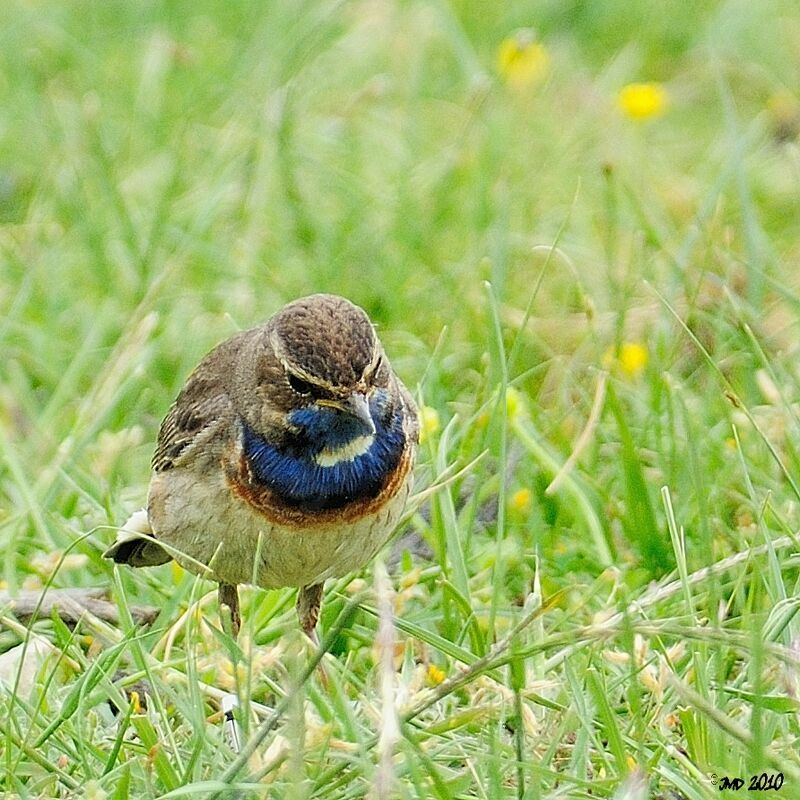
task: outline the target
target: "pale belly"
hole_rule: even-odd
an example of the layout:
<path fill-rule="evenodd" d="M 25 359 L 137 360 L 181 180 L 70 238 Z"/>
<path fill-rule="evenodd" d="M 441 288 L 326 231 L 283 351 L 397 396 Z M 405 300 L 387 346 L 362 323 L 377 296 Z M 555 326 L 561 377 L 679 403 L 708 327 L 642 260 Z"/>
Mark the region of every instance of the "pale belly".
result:
<path fill-rule="evenodd" d="M 308 528 L 285 527 L 269 521 L 245 501 L 233 493 L 223 478 L 199 483 L 195 476 L 174 470 L 155 476 L 151 485 L 148 506 L 149 521 L 158 540 L 172 548 L 168 551 L 185 569 L 216 580 L 233 584 L 253 583 L 265 588 L 312 585 L 333 577 L 340 577 L 365 565 L 385 543 L 398 523 L 410 491 L 410 475 L 396 494 L 376 512 L 356 520 L 335 525 L 322 525 Z"/>

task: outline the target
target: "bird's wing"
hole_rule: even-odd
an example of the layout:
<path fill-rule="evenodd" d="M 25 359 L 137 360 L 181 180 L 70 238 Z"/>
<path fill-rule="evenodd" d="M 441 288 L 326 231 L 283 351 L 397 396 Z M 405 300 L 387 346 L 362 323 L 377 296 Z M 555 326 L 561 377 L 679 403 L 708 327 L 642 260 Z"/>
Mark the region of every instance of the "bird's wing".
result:
<path fill-rule="evenodd" d="M 227 394 L 198 368 L 191 376 L 162 423 L 152 463 L 155 473 L 164 472 L 191 462 L 197 453 L 211 457 L 216 452 L 215 441 L 224 447 L 225 437 L 219 435 L 230 420 L 230 401 Z M 136 567 L 159 565 L 168 562 L 173 556 L 155 540 L 156 536 L 149 523 L 147 512 L 142 511 L 143 519 L 132 517 L 119 532 L 115 543 L 104 553 L 104 557 Z"/>
<path fill-rule="evenodd" d="M 200 441 L 207 441 L 228 417 L 231 405 L 228 395 L 224 392 L 210 394 L 198 392 L 191 378 L 161 424 L 156 448 L 152 460 L 152 467 L 155 472 L 163 472 L 186 463 L 191 459 Z"/>
<path fill-rule="evenodd" d="M 221 344 L 207 355 L 192 373 L 161 424 L 156 448 L 152 460 L 152 467 L 155 472 L 163 472 L 188 463 L 196 453 L 202 453 L 212 458 L 218 456 L 213 441 L 216 437 L 220 446 L 225 445 L 224 426 L 229 426 L 232 432 L 233 405 L 229 393 L 231 379 L 245 332 Z"/>

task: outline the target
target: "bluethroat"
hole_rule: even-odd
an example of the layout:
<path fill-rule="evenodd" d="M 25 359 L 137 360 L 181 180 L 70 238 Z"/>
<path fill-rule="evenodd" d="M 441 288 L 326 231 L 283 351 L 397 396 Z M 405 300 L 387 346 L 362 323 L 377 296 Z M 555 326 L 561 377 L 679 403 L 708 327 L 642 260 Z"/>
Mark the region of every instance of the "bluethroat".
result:
<path fill-rule="evenodd" d="M 237 334 L 217 346 L 197 365 L 162 423 L 153 460 L 145 524 L 133 531 L 123 530 L 104 556 L 134 567 L 160 565 L 173 558 L 186 569 L 219 582 L 219 605 L 229 607 L 234 634 L 241 626 L 237 585 L 251 583 L 266 588 L 298 586 L 297 611 L 302 629 L 314 639 L 325 579 L 344 575 L 365 565 L 387 540 L 398 522 L 409 493 L 418 437 L 418 415 L 411 396 L 392 369 L 366 312 L 339 296 L 318 293 L 287 304 L 264 324 Z"/>

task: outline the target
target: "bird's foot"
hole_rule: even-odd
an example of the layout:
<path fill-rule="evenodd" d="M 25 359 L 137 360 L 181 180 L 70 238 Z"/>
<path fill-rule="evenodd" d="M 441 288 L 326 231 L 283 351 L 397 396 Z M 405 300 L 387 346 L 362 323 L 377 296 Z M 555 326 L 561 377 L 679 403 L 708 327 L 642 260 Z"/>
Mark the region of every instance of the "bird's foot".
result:
<path fill-rule="evenodd" d="M 220 608 L 220 616 L 223 621 L 223 628 L 225 628 L 223 606 L 227 606 L 230 614 L 230 623 L 231 635 L 235 640 L 238 636 L 241 625 L 241 618 L 237 585 L 225 583 L 219 583 L 218 596 Z"/>
<path fill-rule="evenodd" d="M 302 587 L 298 591 L 296 609 L 300 624 L 302 629 L 315 645 L 319 646 L 319 638 L 316 631 L 316 627 L 319 617 L 323 591 L 323 583 Z"/>

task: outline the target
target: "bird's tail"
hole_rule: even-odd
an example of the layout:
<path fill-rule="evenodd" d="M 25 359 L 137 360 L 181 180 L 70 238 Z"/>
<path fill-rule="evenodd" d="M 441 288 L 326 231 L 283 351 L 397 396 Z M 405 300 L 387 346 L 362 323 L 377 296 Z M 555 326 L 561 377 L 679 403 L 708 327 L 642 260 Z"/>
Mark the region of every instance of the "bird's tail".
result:
<path fill-rule="evenodd" d="M 145 510 L 141 510 L 134 513 L 119 530 L 115 543 L 103 553 L 103 557 L 111 559 L 116 563 L 126 564 L 135 567 L 156 566 L 170 561 L 171 557 L 164 548 L 156 542 Z"/>

